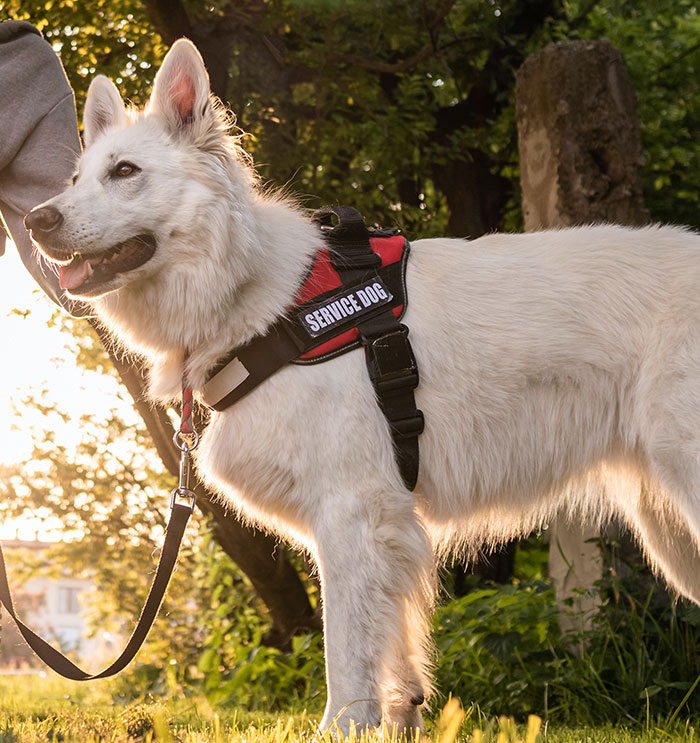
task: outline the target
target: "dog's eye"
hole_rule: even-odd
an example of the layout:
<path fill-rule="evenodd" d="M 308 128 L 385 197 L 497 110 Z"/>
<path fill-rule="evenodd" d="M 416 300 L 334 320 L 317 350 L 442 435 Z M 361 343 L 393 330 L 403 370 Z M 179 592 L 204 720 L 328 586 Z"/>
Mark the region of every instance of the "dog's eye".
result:
<path fill-rule="evenodd" d="M 72 176 L 72 184 L 75 185 L 78 179 L 79 175 L 77 172 Z"/>
<path fill-rule="evenodd" d="M 114 173 L 117 177 L 127 177 L 133 174 L 139 170 L 137 166 L 125 161 L 121 161 L 115 166 Z"/>

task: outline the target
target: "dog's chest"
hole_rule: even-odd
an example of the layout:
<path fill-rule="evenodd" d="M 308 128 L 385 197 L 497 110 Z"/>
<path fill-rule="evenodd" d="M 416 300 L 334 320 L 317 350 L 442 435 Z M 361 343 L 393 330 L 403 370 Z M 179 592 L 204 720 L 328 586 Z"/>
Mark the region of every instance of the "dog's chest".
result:
<path fill-rule="evenodd" d="M 352 489 L 359 472 L 379 476 L 394 456 L 384 417 L 376 403 L 372 387 L 365 370 L 363 354 L 358 350 L 313 367 L 288 366 L 280 371 L 235 405 L 221 413 L 214 413 L 197 452 L 198 473 L 205 481 L 250 516 L 269 523 L 270 519 L 292 524 L 297 531 L 310 528 L 320 498 L 330 492 Z"/>

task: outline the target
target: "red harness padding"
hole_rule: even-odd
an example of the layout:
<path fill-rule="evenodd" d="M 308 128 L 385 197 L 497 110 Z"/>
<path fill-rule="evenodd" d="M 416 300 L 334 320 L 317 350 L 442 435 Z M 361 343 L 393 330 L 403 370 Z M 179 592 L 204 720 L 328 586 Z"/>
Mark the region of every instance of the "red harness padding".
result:
<path fill-rule="evenodd" d="M 318 253 L 310 273 L 301 288 L 295 301 L 297 307 L 308 302 L 313 302 L 317 297 L 341 288 L 343 283 L 338 273 L 332 265 L 329 250 L 325 249 Z M 380 267 L 384 268 L 392 264 L 402 264 L 400 276 L 402 286 L 392 287 L 398 292 L 393 295 L 401 302 L 391 308 L 397 320 L 403 316 L 405 305 L 405 263 L 410 247 L 408 242 L 402 235 L 393 235 L 388 237 L 370 237 L 370 244 L 373 250 L 381 259 Z M 359 332 L 356 326 L 337 334 L 301 355 L 291 363 L 312 363 L 319 362 L 355 347 L 359 344 L 358 337 Z M 400 277 L 395 273 L 395 280 Z"/>

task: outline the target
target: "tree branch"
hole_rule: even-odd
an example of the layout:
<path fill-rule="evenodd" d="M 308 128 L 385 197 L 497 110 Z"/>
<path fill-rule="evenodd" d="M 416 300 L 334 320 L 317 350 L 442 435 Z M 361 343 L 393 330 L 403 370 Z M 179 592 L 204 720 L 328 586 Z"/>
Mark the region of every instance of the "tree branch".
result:
<path fill-rule="evenodd" d="M 356 55 L 337 55 L 333 54 L 329 55 L 329 60 L 333 62 L 338 62 L 386 74 L 398 74 L 407 72 L 413 68 L 421 62 L 435 54 L 435 50 L 432 43 L 427 43 L 420 51 L 408 58 L 399 62 L 394 63 L 384 62 L 377 60 L 372 60 Z"/>
<path fill-rule="evenodd" d="M 442 5 L 432 20 L 426 24 L 430 39 L 418 52 L 406 59 L 394 63 L 372 60 L 356 55 L 329 55 L 330 61 L 343 63 L 386 74 L 400 74 L 409 71 L 426 59 L 438 54 L 438 50 L 434 40 L 434 34 L 442 24 L 455 5 L 456 0 L 446 0 Z"/>
<path fill-rule="evenodd" d="M 653 80 L 657 80 L 661 74 L 668 70 L 680 61 L 691 54 L 700 49 L 700 42 L 697 42 L 684 50 L 683 52 L 676 56 L 671 60 L 658 68 L 652 77 Z"/>
<path fill-rule="evenodd" d="M 181 0 L 143 0 L 147 13 L 154 27 L 168 46 L 172 45 L 179 37 L 186 36 L 192 39 L 192 25 Z"/>

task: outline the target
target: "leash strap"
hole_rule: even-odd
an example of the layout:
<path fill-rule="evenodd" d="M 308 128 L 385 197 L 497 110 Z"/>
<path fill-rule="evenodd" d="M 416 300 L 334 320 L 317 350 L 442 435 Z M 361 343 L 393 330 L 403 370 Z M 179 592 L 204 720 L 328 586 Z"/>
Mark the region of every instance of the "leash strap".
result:
<path fill-rule="evenodd" d="M 114 675 L 125 668 L 141 647 L 156 617 L 175 565 L 179 549 L 192 509 L 188 504 L 174 503 L 170 518 L 158 567 L 147 599 L 137 624 L 123 652 L 107 669 L 97 674 L 89 674 L 81 669 L 32 630 L 19 618 L 15 610 L 9 586 L 3 553 L 0 545 L 0 601 L 15 623 L 20 633 L 30 647 L 43 662 L 56 672 L 65 678 L 80 681 L 106 678 Z"/>
<path fill-rule="evenodd" d="M 198 445 L 199 437 L 192 423 L 192 391 L 184 376 L 183 388 L 182 421 L 179 430 L 175 432 L 174 443 L 181 453 L 178 486 L 171 493 L 171 512 L 157 569 L 141 614 L 129 640 L 119 657 L 103 671 L 97 674 L 89 674 L 80 668 L 31 629 L 19 618 L 15 610 L 8 581 L 4 557 L 0 544 L 0 602 L 14 621 L 23 638 L 40 659 L 54 671 L 65 678 L 78 681 L 85 681 L 111 677 L 125 668 L 135 656 L 143 644 L 156 617 L 174 569 L 186 527 L 195 505 L 195 494 L 189 489 L 190 467 L 190 452 Z"/>

